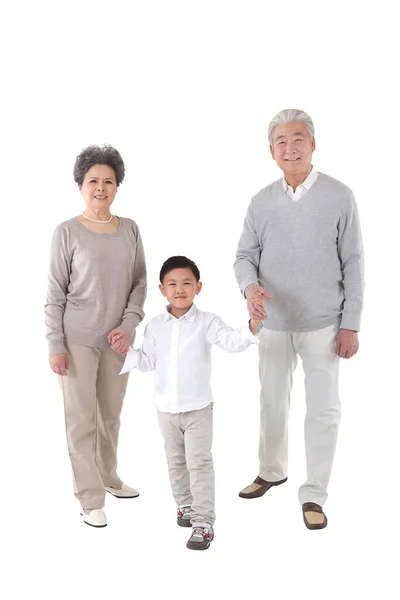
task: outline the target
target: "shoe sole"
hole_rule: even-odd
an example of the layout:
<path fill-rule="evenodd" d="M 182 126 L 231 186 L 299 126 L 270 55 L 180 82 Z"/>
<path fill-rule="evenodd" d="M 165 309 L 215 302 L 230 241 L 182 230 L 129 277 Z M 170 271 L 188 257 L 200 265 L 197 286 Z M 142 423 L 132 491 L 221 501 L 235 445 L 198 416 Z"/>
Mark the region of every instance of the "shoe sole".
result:
<path fill-rule="evenodd" d="M 191 544 L 188 542 L 186 546 L 187 546 L 188 549 L 197 550 L 205 550 L 209 548 L 210 547 L 210 543 L 209 541 L 207 545 L 198 544 L 200 543 L 195 543 Z"/>
<path fill-rule="evenodd" d="M 113 493 L 108 490 L 105 491 L 114 497 L 120 499 L 130 499 L 139 497 L 140 494 L 129 496 L 123 496 L 117 495 Z"/>
<path fill-rule="evenodd" d="M 84 523 L 94 528 L 103 528 L 107 526 L 107 523 L 103 525 L 95 525 L 84 520 Z"/>

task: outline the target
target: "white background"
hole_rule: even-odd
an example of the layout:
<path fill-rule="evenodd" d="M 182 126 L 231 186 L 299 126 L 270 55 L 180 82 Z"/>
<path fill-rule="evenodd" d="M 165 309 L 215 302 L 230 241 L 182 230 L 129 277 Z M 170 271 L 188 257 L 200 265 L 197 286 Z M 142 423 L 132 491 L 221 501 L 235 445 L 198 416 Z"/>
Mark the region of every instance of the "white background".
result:
<path fill-rule="evenodd" d="M 2 229 L 2 337 L 1 501 L 2 581 L 6 598 L 183 598 L 251 597 L 313 598 L 397 597 L 396 556 L 398 540 L 398 392 L 396 378 L 398 343 L 398 160 L 399 156 L 398 35 L 393 2 L 254 2 L 191 1 L 99 2 L 14 2 L 2 18 Z M 257 351 L 253 348 L 238 356 L 214 350 L 215 439 L 214 454 L 217 484 L 216 537 L 209 552 L 191 553 L 185 546 L 189 531 L 177 528 L 161 439 L 152 402 L 153 375 L 133 373 L 122 414 L 119 475 L 142 492 L 137 500 L 106 499 L 109 527 L 98 531 L 82 524 L 73 494 L 64 430 L 62 399 L 55 376 L 48 370 L 43 315 L 50 238 L 56 225 L 82 211 L 82 203 L 71 174 L 75 157 L 87 144 L 108 142 L 120 150 L 128 172 L 115 200 L 114 213 L 137 220 L 142 233 L 148 262 L 149 288 L 145 320 L 161 312 L 165 304 L 158 290 L 158 271 L 163 261 L 172 254 L 186 254 L 198 263 L 204 286 L 197 306 L 220 314 L 229 325 L 240 326 L 247 314 L 231 268 L 246 209 L 252 195 L 281 175 L 269 154 L 267 131 L 269 121 L 281 108 L 303 108 L 313 117 L 316 130 L 315 167 L 352 187 L 358 202 L 365 243 L 367 288 L 359 355 L 341 365 L 342 422 L 326 511 L 330 522 L 326 530 L 314 533 L 305 529 L 296 492 L 305 477 L 303 433 L 304 401 L 301 365 L 296 371 L 290 426 L 290 467 L 288 483 L 254 502 L 238 499 L 237 492 L 257 476 L 258 426 Z"/>

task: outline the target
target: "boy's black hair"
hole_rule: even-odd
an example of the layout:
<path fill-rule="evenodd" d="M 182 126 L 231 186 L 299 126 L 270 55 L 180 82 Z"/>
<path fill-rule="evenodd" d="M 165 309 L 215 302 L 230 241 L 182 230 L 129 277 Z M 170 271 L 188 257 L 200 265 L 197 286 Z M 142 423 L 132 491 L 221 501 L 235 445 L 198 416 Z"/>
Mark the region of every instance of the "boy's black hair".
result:
<path fill-rule="evenodd" d="M 192 271 L 197 283 L 200 279 L 200 274 L 199 270 L 197 266 L 193 261 L 188 258 L 184 256 L 173 256 L 166 260 L 163 264 L 161 269 L 159 278 L 162 284 L 166 275 L 171 271 L 178 268 L 188 268 Z"/>

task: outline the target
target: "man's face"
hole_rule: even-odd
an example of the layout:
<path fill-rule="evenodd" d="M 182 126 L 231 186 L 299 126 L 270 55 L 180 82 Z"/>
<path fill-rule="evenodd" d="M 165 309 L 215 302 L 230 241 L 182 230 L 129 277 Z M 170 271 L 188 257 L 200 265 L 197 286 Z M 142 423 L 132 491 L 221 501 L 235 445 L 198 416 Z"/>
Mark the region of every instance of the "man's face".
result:
<path fill-rule="evenodd" d="M 161 293 L 166 297 L 172 308 L 180 312 L 188 311 L 193 303 L 194 298 L 200 291 L 202 286 L 201 282 L 197 282 L 193 273 L 190 268 L 176 268 L 166 274 L 164 278 L 163 282 L 160 286 Z"/>
<path fill-rule="evenodd" d="M 272 156 L 281 170 L 288 175 L 307 174 L 311 169 L 312 154 L 315 149 L 315 138 L 310 138 L 309 132 L 305 123 L 301 121 L 292 121 L 276 126 L 273 132 L 273 144 L 270 148 Z"/>

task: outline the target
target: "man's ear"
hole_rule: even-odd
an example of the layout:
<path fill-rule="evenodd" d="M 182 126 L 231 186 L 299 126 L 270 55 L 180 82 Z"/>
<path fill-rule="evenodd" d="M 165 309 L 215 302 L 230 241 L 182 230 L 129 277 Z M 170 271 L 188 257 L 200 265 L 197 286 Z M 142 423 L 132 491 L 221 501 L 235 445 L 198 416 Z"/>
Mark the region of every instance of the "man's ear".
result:
<path fill-rule="evenodd" d="M 312 139 L 312 151 L 315 151 L 316 147 L 316 141 L 314 136 Z"/>
<path fill-rule="evenodd" d="M 198 281 L 200 282 L 197 282 L 196 287 L 196 295 L 199 294 L 202 288 L 202 282 Z"/>
<path fill-rule="evenodd" d="M 274 149 L 272 145 L 270 145 L 270 151 L 273 159 L 275 160 L 275 156 Z"/>

